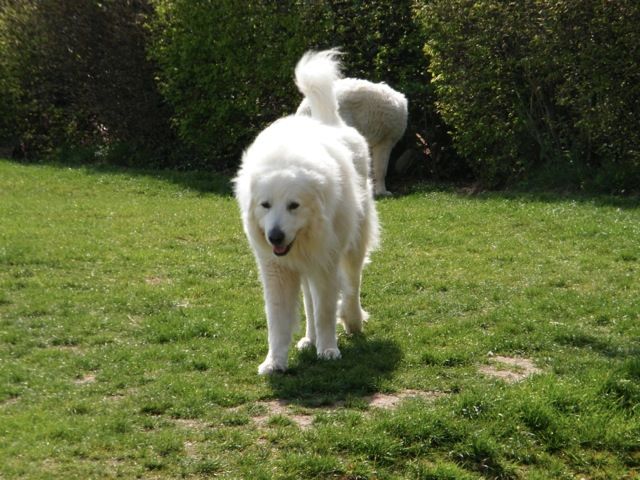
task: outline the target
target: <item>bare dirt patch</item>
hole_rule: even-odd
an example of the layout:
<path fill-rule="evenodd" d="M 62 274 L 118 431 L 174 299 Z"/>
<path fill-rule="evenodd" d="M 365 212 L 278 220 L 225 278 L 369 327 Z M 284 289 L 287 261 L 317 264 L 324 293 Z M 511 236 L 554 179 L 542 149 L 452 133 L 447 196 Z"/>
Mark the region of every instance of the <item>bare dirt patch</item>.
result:
<path fill-rule="evenodd" d="M 191 441 L 185 441 L 183 445 L 185 453 L 188 457 L 196 457 L 198 452 L 196 443 Z"/>
<path fill-rule="evenodd" d="M 84 385 L 89 384 L 95 382 L 96 378 L 97 377 L 93 374 L 87 374 L 77 379 L 73 382 L 77 385 Z"/>
<path fill-rule="evenodd" d="M 200 420 L 196 419 L 174 419 L 175 424 L 185 429 L 196 431 L 203 431 L 209 428 L 209 424 Z"/>
<path fill-rule="evenodd" d="M 365 399 L 370 407 L 386 409 L 395 409 L 403 400 L 410 398 L 417 398 L 427 400 L 434 400 L 444 395 L 442 392 L 432 391 L 422 391 L 409 389 L 393 394 L 389 394 L 377 393 Z"/>
<path fill-rule="evenodd" d="M 304 412 L 298 412 L 296 406 L 285 400 L 272 400 L 270 401 L 259 402 L 257 404 L 264 413 L 259 414 L 252 417 L 253 422 L 260 426 L 265 426 L 272 417 L 277 416 L 286 417 L 300 428 L 305 429 L 313 425 L 314 416 L 318 413 L 334 412 L 345 408 L 345 402 L 341 401 L 319 407 L 312 407 Z M 362 398 L 369 408 L 388 409 L 395 409 L 405 400 L 411 398 L 418 398 L 426 400 L 433 400 L 444 395 L 443 392 L 411 390 L 404 390 L 399 392 L 390 394 L 378 393 Z"/>
<path fill-rule="evenodd" d="M 313 422 L 313 416 L 310 414 L 294 413 L 290 405 L 290 402 L 283 400 L 273 400 L 269 401 L 261 402 L 257 404 L 264 413 L 252 417 L 253 421 L 260 426 L 264 426 L 268 423 L 269 419 L 275 416 L 280 416 L 288 418 L 301 428 L 308 428 Z"/>
<path fill-rule="evenodd" d="M 517 357 L 501 356 L 493 356 L 490 358 L 491 364 L 481 366 L 478 371 L 485 375 L 502 380 L 508 383 L 514 383 L 519 382 L 535 374 L 542 373 L 541 369 L 535 366 L 533 362 L 529 359 Z"/>
<path fill-rule="evenodd" d="M 169 279 L 166 278 L 161 276 L 150 276 L 145 278 L 145 283 L 152 286 L 156 286 L 164 284 L 170 283 Z"/>
<path fill-rule="evenodd" d="M 19 400 L 19 397 L 17 396 L 13 396 L 1 401 L 0 402 L 0 406 L 8 406 L 16 404 Z"/>

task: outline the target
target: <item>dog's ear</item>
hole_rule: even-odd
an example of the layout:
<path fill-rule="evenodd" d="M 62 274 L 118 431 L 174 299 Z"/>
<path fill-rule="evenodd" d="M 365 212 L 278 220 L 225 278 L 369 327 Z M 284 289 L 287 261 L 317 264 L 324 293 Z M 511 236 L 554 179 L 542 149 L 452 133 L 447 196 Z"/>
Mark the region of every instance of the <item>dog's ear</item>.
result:
<path fill-rule="evenodd" d="M 313 196 L 316 202 L 316 208 L 320 209 L 319 214 L 326 216 L 331 216 L 336 207 L 336 199 L 340 197 L 336 189 L 336 182 L 331 178 L 315 172 L 309 172 L 308 174 L 311 178 L 309 184 L 313 193 Z"/>
<path fill-rule="evenodd" d="M 326 193 L 327 179 L 321 175 L 315 172 L 311 171 L 305 171 L 304 175 L 306 183 L 309 187 L 312 192 L 314 197 L 318 198 L 322 201 L 325 201 Z"/>
<path fill-rule="evenodd" d="M 232 181 L 234 194 L 240 206 L 240 208 L 243 213 L 248 212 L 251 207 L 251 193 L 254 181 L 253 176 L 248 173 L 245 168 L 241 168 L 236 176 Z"/>

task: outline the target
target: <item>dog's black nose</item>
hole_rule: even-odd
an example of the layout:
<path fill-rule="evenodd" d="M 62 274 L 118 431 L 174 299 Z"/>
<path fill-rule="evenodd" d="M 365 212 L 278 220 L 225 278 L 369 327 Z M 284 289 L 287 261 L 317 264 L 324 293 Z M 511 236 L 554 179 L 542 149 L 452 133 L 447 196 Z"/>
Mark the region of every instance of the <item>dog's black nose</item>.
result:
<path fill-rule="evenodd" d="M 268 233 L 268 239 L 271 244 L 275 246 L 279 246 L 280 245 L 284 242 L 285 236 L 284 232 L 278 227 L 273 227 Z"/>

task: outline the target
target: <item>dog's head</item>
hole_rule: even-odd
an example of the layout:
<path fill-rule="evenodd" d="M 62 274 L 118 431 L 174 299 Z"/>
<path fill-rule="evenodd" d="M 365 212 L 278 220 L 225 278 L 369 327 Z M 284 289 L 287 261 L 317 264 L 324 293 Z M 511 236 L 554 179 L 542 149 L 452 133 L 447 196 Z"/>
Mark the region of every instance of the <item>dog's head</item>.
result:
<path fill-rule="evenodd" d="M 280 170 L 253 177 L 252 185 L 250 214 L 254 219 L 261 234 L 275 256 L 286 256 L 295 246 L 296 242 L 306 238 L 314 223 L 321 219 L 322 202 L 323 194 L 322 179 L 312 172 L 304 170 Z"/>

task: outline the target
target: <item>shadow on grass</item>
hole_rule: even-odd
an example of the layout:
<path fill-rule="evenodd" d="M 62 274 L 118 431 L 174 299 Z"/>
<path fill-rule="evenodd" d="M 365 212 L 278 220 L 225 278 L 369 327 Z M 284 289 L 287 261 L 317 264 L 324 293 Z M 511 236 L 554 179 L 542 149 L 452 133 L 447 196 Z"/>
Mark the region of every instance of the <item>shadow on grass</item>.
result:
<path fill-rule="evenodd" d="M 390 187 L 395 194 L 386 201 L 393 201 L 393 198 L 401 198 L 407 196 L 434 193 L 449 193 L 465 199 L 481 201 L 486 200 L 509 200 L 521 202 L 540 203 L 584 203 L 599 206 L 611 207 L 623 209 L 640 209 L 640 191 L 632 192 L 626 195 L 617 195 L 598 192 L 567 190 L 516 187 L 500 190 L 487 190 L 477 189 L 474 185 L 455 183 L 443 183 L 407 180 L 407 182 L 398 181 Z"/>
<path fill-rule="evenodd" d="M 78 170 L 90 175 L 100 176 L 107 175 L 118 177 L 141 177 L 168 183 L 203 194 L 212 194 L 222 196 L 232 196 L 231 173 L 226 174 L 212 171 L 196 170 L 151 169 L 117 166 L 101 163 L 92 163 L 80 164 L 73 162 L 55 162 L 51 161 L 29 162 L 0 158 L 0 159 L 15 163 L 25 167 L 43 167 Z"/>
<path fill-rule="evenodd" d="M 470 198 L 480 200 L 490 200 L 494 199 L 536 203 L 568 203 L 589 204 L 598 207 L 612 207 L 622 209 L 635 209 L 640 208 L 640 196 L 636 195 L 624 196 L 610 195 L 598 193 L 574 192 L 534 191 L 530 191 L 513 189 L 513 190 L 486 192 L 470 195 L 463 192 L 457 192 Z"/>
<path fill-rule="evenodd" d="M 229 176 L 214 172 L 200 171 L 153 170 L 108 166 L 109 165 L 88 165 L 77 168 L 80 168 L 89 174 L 102 175 L 106 174 L 115 176 L 144 177 L 151 179 L 174 184 L 180 187 L 195 191 L 202 194 L 212 194 L 222 196 L 232 196 L 232 188 Z"/>
<path fill-rule="evenodd" d="M 589 203 L 596 206 L 606 206 L 624 209 L 640 209 L 640 191 L 635 191 L 625 196 L 583 191 L 534 188 L 521 188 L 515 187 L 503 190 L 482 190 L 465 183 L 432 182 L 421 179 L 402 178 L 392 177 L 390 181 L 394 195 L 382 201 L 392 201 L 396 198 L 431 193 L 448 193 L 472 200 L 510 200 L 537 203 Z M 199 170 L 148 169 L 120 166 L 104 163 L 87 163 L 52 161 L 27 162 L 0 157 L 0 159 L 17 163 L 24 166 L 44 166 L 82 170 L 89 174 L 102 175 L 106 174 L 132 177 L 139 176 L 167 182 L 204 194 L 211 194 L 223 196 L 232 196 L 231 179 L 235 172 L 230 171 L 222 172 Z"/>
<path fill-rule="evenodd" d="M 292 360 L 286 373 L 269 376 L 269 381 L 276 397 L 285 400 L 302 405 L 315 407 L 351 399 L 357 399 L 379 391 L 383 382 L 391 378 L 398 366 L 402 357 L 402 351 L 396 343 L 388 340 L 369 339 L 364 335 L 356 335 L 342 339 L 339 346 L 343 357 L 337 361 L 326 361 L 318 360 L 314 348 L 299 353 Z"/>
<path fill-rule="evenodd" d="M 558 334 L 555 338 L 556 342 L 561 345 L 577 348 L 590 350 L 598 354 L 609 358 L 632 359 L 640 359 L 640 346 L 636 344 L 622 346 L 606 338 L 602 338 L 591 334 L 577 331 Z"/>

